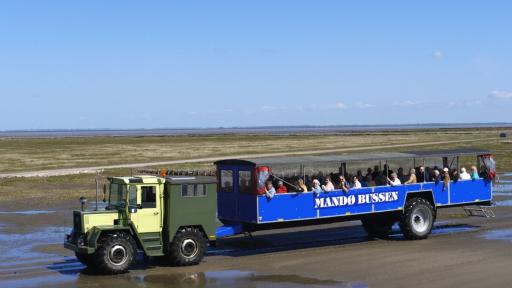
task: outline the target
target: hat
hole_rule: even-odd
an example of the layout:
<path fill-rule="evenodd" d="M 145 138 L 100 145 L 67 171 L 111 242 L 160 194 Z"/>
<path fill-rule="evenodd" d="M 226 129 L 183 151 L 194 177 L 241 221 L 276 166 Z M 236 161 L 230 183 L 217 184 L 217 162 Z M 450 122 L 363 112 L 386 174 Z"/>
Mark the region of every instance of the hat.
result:
<path fill-rule="evenodd" d="M 320 185 L 320 182 L 316 179 L 315 178 L 312 182 L 314 183 L 312 184 L 316 184 Z"/>
<path fill-rule="evenodd" d="M 445 172 L 449 172 L 449 169 L 445 167 L 443 170 Z"/>

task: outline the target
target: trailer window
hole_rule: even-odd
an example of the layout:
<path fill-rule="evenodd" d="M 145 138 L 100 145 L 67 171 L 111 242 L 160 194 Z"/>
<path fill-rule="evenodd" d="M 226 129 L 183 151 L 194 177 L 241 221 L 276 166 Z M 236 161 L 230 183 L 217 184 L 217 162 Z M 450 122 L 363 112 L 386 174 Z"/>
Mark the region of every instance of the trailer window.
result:
<path fill-rule="evenodd" d="M 242 193 L 250 194 L 252 189 L 252 177 L 251 171 L 239 171 L 239 192 Z"/>
<path fill-rule="evenodd" d="M 142 208 L 156 208 L 156 191 L 155 186 L 142 186 L 141 189 L 141 200 Z"/>
<path fill-rule="evenodd" d="M 220 179 L 221 189 L 219 189 L 223 192 L 232 192 L 233 190 L 233 171 L 231 170 L 221 170 L 221 174 Z"/>
<path fill-rule="evenodd" d="M 184 184 L 183 186 L 182 184 L 182 196 L 185 197 L 202 197 L 206 196 L 206 188 L 204 184 L 199 184 L 191 185 L 193 184 L 188 185 Z"/>

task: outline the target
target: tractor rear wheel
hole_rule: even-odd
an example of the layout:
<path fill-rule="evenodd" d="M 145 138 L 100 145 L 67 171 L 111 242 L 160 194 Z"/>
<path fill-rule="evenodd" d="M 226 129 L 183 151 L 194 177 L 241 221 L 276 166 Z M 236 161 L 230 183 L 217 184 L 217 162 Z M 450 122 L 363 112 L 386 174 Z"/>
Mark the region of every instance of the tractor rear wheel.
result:
<path fill-rule="evenodd" d="M 201 231 L 196 228 L 188 227 L 177 232 L 173 240 L 169 245 L 166 255 L 173 266 L 185 266 L 198 264 L 203 258 L 206 251 L 207 241 Z"/>

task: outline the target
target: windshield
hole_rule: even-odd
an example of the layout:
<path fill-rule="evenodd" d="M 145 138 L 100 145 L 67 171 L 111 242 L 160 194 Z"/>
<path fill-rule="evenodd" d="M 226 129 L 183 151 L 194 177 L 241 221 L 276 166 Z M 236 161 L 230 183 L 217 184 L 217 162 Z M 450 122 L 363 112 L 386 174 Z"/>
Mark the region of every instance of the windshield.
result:
<path fill-rule="evenodd" d="M 126 202 L 126 193 L 127 195 L 126 185 L 123 184 L 111 183 L 110 190 L 109 203 L 108 208 L 113 209 L 121 207 L 124 207 Z"/>

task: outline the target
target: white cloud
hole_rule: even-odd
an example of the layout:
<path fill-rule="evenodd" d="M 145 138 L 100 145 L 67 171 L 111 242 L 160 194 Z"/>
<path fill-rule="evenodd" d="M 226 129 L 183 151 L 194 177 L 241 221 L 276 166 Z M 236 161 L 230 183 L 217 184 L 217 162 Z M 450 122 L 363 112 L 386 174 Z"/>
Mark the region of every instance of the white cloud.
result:
<path fill-rule="evenodd" d="M 444 58 L 443 57 L 443 52 L 438 50 L 439 51 L 434 51 L 433 54 L 434 57 L 438 59 Z"/>
<path fill-rule="evenodd" d="M 489 95 L 490 98 L 499 99 L 512 99 L 512 91 L 494 90 Z"/>
<path fill-rule="evenodd" d="M 261 109 L 263 111 L 273 111 L 277 110 L 277 107 L 275 106 L 262 106 Z"/>
<path fill-rule="evenodd" d="M 361 102 L 356 102 L 355 105 L 355 107 L 362 109 L 371 108 L 375 107 L 375 105 L 367 103 Z"/>
<path fill-rule="evenodd" d="M 336 109 L 346 109 L 347 107 L 344 103 L 340 102 L 337 102 L 335 106 Z"/>
<path fill-rule="evenodd" d="M 396 102 L 392 105 L 397 106 L 409 106 L 418 105 L 419 103 L 415 101 L 409 100 L 404 100 L 406 101 Z"/>

